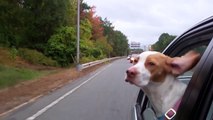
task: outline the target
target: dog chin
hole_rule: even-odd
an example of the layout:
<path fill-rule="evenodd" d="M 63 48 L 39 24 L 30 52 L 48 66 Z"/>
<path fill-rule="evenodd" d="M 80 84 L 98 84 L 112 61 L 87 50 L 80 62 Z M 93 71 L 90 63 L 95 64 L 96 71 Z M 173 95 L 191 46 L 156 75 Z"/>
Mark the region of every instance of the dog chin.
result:
<path fill-rule="evenodd" d="M 137 86 L 140 87 L 140 88 L 148 85 L 149 84 L 149 80 L 137 80 L 133 83 Z"/>
<path fill-rule="evenodd" d="M 134 81 L 134 84 L 139 87 L 143 87 L 148 85 L 150 80 L 149 81 L 150 76 L 148 75 L 139 74 Z"/>
<path fill-rule="evenodd" d="M 137 86 L 138 82 L 137 82 L 133 79 L 131 79 L 127 77 L 126 76 L 125 81 L 131 84 L 133 84 Z"/>
<path fill-rule="evenodd" d="M 131 84 L 133 84 L 139 87 L 143 87 L 147 85 L 148 85 L 149 81 L 150 80 L 146 80 L 142 79 L 144 80 L 135 78 L 130 78 L 126 76 L 125 79 L 125 81 Z"/>
<path fill-rule="evenodd" d="M 140 87 L 140 88 L 145 86 L 148 85 L 149 81 L 147 80 L 139 81 L 141 80 L 131 80 L 125 79 L 125 81 L 131 83 L 129 84 L 134 84 L 135 86 Z"/>

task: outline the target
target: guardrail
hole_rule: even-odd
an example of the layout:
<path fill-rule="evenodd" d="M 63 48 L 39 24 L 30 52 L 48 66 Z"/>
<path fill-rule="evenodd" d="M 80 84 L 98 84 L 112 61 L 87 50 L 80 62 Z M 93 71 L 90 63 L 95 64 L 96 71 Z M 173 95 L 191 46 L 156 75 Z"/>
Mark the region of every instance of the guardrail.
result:
<path fill-rule="evenodd" d="M 108 61 L 114 60 L 122 57 L 114 57 L 112 58 L 107 58 L 100 60 L 98 60 L 86 63 L 80 65 L 79 68 L 76 69 L 81 70 L 97 65 Z"/>

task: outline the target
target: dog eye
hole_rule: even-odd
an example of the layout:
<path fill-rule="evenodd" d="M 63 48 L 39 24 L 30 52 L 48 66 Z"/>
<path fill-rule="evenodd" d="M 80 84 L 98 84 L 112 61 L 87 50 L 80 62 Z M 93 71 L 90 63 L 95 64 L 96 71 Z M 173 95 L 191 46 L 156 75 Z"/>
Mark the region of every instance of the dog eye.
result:
<path fill-rule="evenodd" d="M 151 66 L 155 66 L 155 63 L 153 62 L 149 62 L 147 63 Z"/>
<path fill-rule="evenodd" d="M 137 63 L 138 61 L 138 59 L 134 59 L 134 62 Z"/>

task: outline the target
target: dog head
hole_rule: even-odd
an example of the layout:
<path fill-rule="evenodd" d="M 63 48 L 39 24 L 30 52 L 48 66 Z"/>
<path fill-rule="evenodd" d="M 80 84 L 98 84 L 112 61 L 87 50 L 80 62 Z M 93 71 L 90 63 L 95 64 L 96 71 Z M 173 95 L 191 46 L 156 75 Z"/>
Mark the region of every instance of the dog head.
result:
<path fill-rule="evenodd" d="M 142 53 L 135 59 L 137 59 L 133 65 L 126 71 L 126 81 L 136 85 L 136 86 L 143 87 L 147 85 L 151 82 L 155 82 L 157 83 L 164 82 L 165 79 L 167 75 L 172 75 L 175 77 L 185 72 L 194 67 L 199 60 L 200 56 L 200 54 L 193 51 L 190 51 L 183 56 L 181 57 L 176 57 L 172 58 L 163 54 L 159 52 L 151 51 L 147 51 Z"/>

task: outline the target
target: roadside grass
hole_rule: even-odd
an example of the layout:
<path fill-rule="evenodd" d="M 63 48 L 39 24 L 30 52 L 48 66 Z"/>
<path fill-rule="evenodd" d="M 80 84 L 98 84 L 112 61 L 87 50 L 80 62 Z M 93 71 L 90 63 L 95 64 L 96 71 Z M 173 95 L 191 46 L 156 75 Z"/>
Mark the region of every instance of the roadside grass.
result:
<path fill-rule="evenodd" d="M 8 66 L 0 65 L 0 89 L 1 89 L 15 85 L 23 81 L 31 80 L 37 78 L 38 78 L 49 73 L 49 72 L 33 70 L 24 68 L 17 68 Z"/>
<path fill-rule="evenodd" d="M 35 79 L 52 73 L 57 72 L 56 68 L 49 68 L 48 66 L 44 66 L 37 64 L 38 63 L 33 64 L 27 61 L 21 57 L 16 55 L 18 51 L 16 49 L 1 47 L 0 45 L 0 90 L 8 87 L 13 86 L 21 82 Z M 36 54 L 36 55 L 32 57 L 36 58 L 39 56 L 39 58 L 43 58 L 42 55 L 39 54 L 39 55 Z M 33 53 L 35 53 L 34 51 L 29 51 L 34 55 Z M 28 56 L 30 56 L 30 54 L 28 51 Z M 44 58 L 46 59 L 48 63 L 48 59 Z"/>

